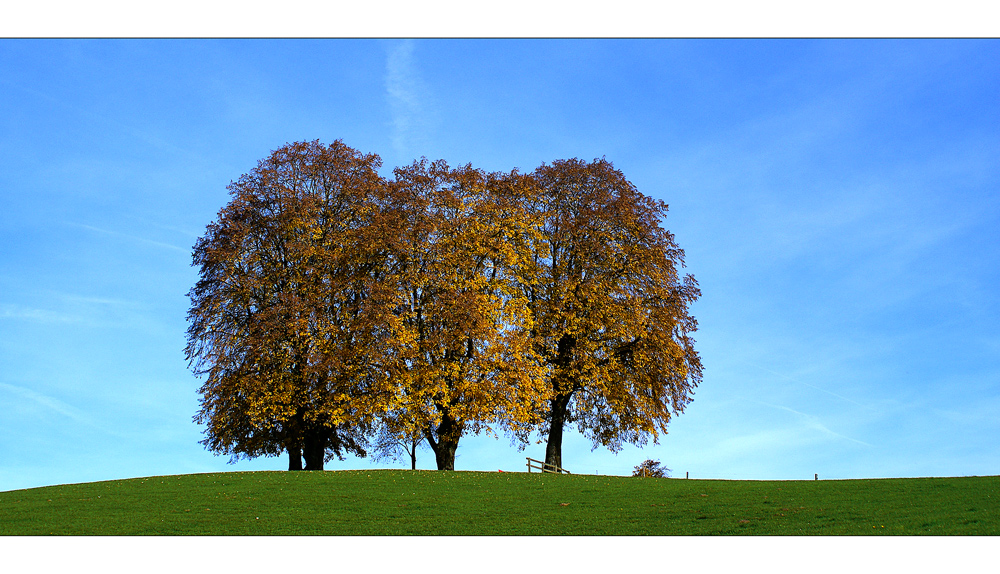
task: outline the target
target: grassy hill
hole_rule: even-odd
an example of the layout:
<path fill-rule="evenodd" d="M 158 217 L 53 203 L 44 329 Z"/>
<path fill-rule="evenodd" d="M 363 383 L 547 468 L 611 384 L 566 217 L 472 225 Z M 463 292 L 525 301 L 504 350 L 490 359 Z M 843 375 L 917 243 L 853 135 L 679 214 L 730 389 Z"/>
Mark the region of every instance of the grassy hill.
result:
<path fill-rule="evenodd" d="M 0 535 L 615 535 L 1000 535 L 1000 476 L 979 477 L 816 481 L 723 481 L 513 473 L 371 470 L 327 472 L 243 472 L 151 477 L 0 492 Z"/>

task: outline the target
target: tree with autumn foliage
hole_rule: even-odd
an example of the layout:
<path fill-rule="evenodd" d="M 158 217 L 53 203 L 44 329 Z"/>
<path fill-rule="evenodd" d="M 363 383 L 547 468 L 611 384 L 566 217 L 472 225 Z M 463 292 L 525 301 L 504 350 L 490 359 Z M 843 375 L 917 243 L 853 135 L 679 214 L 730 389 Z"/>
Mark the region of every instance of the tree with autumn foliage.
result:
<path fill-rule="evenodd" d="M 640 445 L 664 432 L 672 415 L 682 412 L 702 374 L 692 335 L 698 326 L 687 310 L 700 294 L 693 276 L 679 277 L 684 255 L 660 222 L 668 207 L 641 194 L 607 161 L 560 160 L 529 173 L 494 173 L 425 159 L 395 170 L 392 182 L 378 176 L 379 156 L 359 152 L 337 141 L 327 147 L 314 141 L 285 145 L 228 187 L 233 197 L 195 245 L 194 262 L 201 275 L 192 292 L 186 355 L 196 374 L 207 375 L 195 421 L 206 425 L 205 447 L 236 458 L 289 453 L 289 470 L 322 469 L 325 461 L 348 452 L 363 456 L 372 436 L 379 455 L 394 455 L 403 443 L 415 467 L 416 447 L 425 439 L 440 470 L 453 470 L 458 442 L 464 434 L 505 430 L 524 442 L 534 428 L 547 435 L 546 463 L 560 467 L 564 426 L 573 424 L 594 442 L 617 451 L 624 441 Z"/>
<path fill-rule="evenodd" d="M 493 432 L 500 427 L 518 430 L 531 426 L 546 394 L 544 367 L 531 345 L 531 320 L 528 301 L 520 286 L 532 272 L 532 243 L 538 228 L 523 206 L 525 193 L 531 189 L 532 179 L 514 172 L 507 174 L 487 174 L 468 165 L 451 169 L 443 160 L 430 163 L 426 159 L 395 170 L 394 203 L 407 220 L 405 238 L 395 251 L 397 289 L 405 298 L 399 309 L 404 328 L 398 343 L 405 370 L 399 383 L 401 394 L 397 410 L 388 412 L 385 421 L 399 437 L 411 436 L 415 428 L 422 431 L 436 458 L 438 470 L 453 470 L 456 450 L 461 437 L 466 433 Z"/>
<path fill-rule="evenodd" d="M 573 159 L 544 164 L 532 173 L 537 183 L 535 201 L 530 203 L 544 241 L 537 242 L 533 261 L 538 268 L 533 280 L 522 282 L 522 291 L 529 302 L 533 335 L 533 349 L 547 367 L 548 401 L 540 431 L 547 437 L 545 463 L 562 467 L 561 448 L 564 428 L 572 423 L 597 446 L 619 450 L 624 442 L 643 445 L 651 437 L 655 445 L 660 433 L 666 433 L 671 416 L 682 412 L 701 379 L 702 366 L 691 336 L 698 325 L 687 309 L 701 294 L 692 275 L 679 276 L 685 257 L 671 233 L 659 226 L 668 206 L 642 194 L 609 162 L 601 158 L 590 162 Z"/>
<path fill-rule="evenodd" d="M 308 469 L 322 469 L 325 461 L 349 451 L 363 456 L 366 436 L 376 415 L 397 395 L 391 386 L 391 367 L 385 359 L 397 320 L 393 298 L 385 296 L 384 288 L 389 256 L 381 239 L 392 226 L 381 206 L 388 186 L 376 171 L 382 162 L 375 154 L 363 154 L 337 141 L 326 147 L 314 141 L 286 145 L 258 163 L 256 168 L 229 186 L 232 198 L 195 245 L 193 265 L 200 267 L 200 279 L 191 291 L 186 354 L 196 374 L 207 375 L 195 421 L 207 425 L 203 442 L 208 449 L 237 458 L 289 453 L 289 470 Z"/>

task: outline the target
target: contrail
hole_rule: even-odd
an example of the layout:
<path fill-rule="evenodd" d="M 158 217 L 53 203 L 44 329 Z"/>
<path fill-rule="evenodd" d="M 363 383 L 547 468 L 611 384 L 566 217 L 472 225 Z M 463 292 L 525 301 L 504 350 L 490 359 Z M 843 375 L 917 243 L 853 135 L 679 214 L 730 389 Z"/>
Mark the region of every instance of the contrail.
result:
<path fill-rule="evenodd" d="M 754 367 L 769 373 L 797 383 L 814 389 L 828 394 L 843 400 L 854 404 L 864 408 L 871 408 L 870 406 L 864 405 L 848 398 L 824 389 L 803 382 L 789 376 L 778 373 L 752 363 L 745 363 Z"/>
<path fill-rule="evenodd" d="M 821 423 L 816 416 L 807 414 L 784 406 L 767 403 L 760 401 L 754 401 L 759 404 L 791 412 L 805 418 L 811 427 L 833 436 L 861 444 L 866 446 L 873 447 L 874 445 L 834 432 Z"/>
<path fill-rule="evenodd" d="M 169 244 L 138 237 L 117 232 L 103 229 L 83 224 L 69 223 L 71 225 L 97 232 L 121 237 L 145 243 L 178 251 L 187 254 L 190 250 L 185 249 Z"/>
<path fill-rule="evenodd" d="M 120 436 L 119 434 L 111 431 L 101 426 L 93 421 L 78 409 L 50 396 L 46 395 L 25 387 L 0 382 L 0 389 L 5 389 L 22 397 L 44 406 L 60 414 L 77 422 L 100 430 L 113 435 Z"/>

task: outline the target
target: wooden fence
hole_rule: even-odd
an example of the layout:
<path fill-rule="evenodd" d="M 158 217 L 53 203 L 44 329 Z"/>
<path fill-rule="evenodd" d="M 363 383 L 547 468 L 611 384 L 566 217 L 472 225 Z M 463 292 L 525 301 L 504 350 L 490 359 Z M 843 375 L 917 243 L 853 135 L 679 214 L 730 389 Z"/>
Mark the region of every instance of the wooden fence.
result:
<path fill-rule="evenodd" d="M 528 472 L 531 473 L 533 468 L 543 472 L 554 473 L 561 474 L 559 473 L 571 474 L 570 471 L 564 469 L 554 465 L 547 464 L 542 461 L 536 460 L 526 456 L 528 463 L 527 461 Z"/>

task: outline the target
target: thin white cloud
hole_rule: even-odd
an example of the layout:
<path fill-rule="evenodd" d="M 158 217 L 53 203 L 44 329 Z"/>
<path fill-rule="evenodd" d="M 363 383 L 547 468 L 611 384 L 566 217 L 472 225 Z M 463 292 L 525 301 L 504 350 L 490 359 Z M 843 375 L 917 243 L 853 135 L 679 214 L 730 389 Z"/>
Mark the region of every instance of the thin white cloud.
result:
<path fill-rule="evenodd" d="M 81 410 L 55 398 L 38 392 L 25 387 L 0 382 L 0 388 L 32 402 L 43 406 L 68 418 L 79 423 L 108 432 L 112 432 L 96 423 Z"/>
<path fill-rule="evenodd" d="M 786 428 L 780 429 L 767 429 L 725 438 L 713 446 L 707 458 L 717 461 L 725 461 L 749 453 L 767 453 L 779 449 L 783 450 L 798 447 L 805 441 L 802 434 Z"/>
<path fill-rule="evenodd" d="M 17 319 L 21 319 L 44 323 L 77 323 L 82 321 L 82 318 L 78 316 L 45 309 L 33 308 L 7 304 L 0 306 L 0 318 Z"/>
<path fill-rule="evenodd" d="M 180 234 L 193 238 L 199 238 L 200 234 L 185 228 L 158 223 L 144 218 L 136 217 L 129 217 L 145 226 L 150 226 Z"/>
<path fill-rule="evenodd" d="M 98 305 L 133 308 L 142 306 L 138 302 L 101 297 L 82 296 L 68 293 L 54 293 L 59 297 L 65 301 L 72 303 L 94 304 Z"/>
<path fill-rule="evenodd" d="M 28 87 L 0 78 L 0 85 L 18 90 L 46 101 L 54 105 L 71 111 L 84 118 L 97 122 L 106 127 L 115 129 L 141 141 L 154 148 L 172 153 L 200 163 L 206 162 L 204 156 L 193 151 L 188 150 L 169 142 L 152 132 L 136 128 L 131 125 L 127 124 L 53 96 L 33 88 Z"/>
<path fill-rule="evenodd" d="M 426 133 L 429 125 L 424 94 L 426 90 L 417 73 L 413 58 L 414 44 L 413 40 L 404 40 L 390 49 L 387 55 L 385 81 L 386 92 L 392 119 L 392 144 L 396 152 L 401 155 L 413 155 L 414 148 L 426 140 Z"/>
<path fill-rule="evenodd" d="M 868 447 L 872 445 L 835 433 L 808 415 L 796 413 L 800 420 L 796 423 L 774 428 L 758 429 L 725 437 L 706 444 L 704 449 L 688 458 L 678 453 L 674 455 L 685 460 L 688 468 L 701 468 L 702 476 L 745 478 L 750 475 L 770 472 L 766 466 L 760 466 L 760 460 L 778 460 L 786 457 L 793 459 L 801 457 L 802 452 L 815 451 L 819 445 L 834 440 L 844 440 Z M 747 467 L 748 461 L 754 461 Z"/>
<path fill-rule="evenodd" d="M 807 428 L 819 431 L 829 436 L 850 441 L 870 447 L 874 446 L 870 444 L 838 433 L 831 430 L 821 423 L 818 417 L 797 411 L 788 407 L 767 403 L 760 401 L 754 401 L 760 404 L 793 413 L 799 416 Z"/>
<path fill-rule="evenodd" d="M 822 392 L 864 408 L 871 408 L 846 397 L 819 387 L 803 382 L 794 378 L 771 370 L 752 363 L 745 363 L 747 364 L 761 370 L 799 384 Z"/>
<path fill-rule="evenodd" d="M 713 198 L 703 216 L 709 218 L 692 227 L 708 230 L 693 243 L 716 246 L 712 253 L 730 269 L 742 269 L 750 260 L 757 269 L 784 265 L 799 257 L 815 258 L 817 251 L 869 265 L 861 275 L 894 278 L 925 257 L 927 250 L 954 238 L 957 234 L 994 216 L 996 208 L 985 210 L 971 202 L 949 201 L 953 186 L 983 185 L 994 172 L 996 163 L 989 154 L 993 141 L 977 136 L 943 141 L 934 150 L 915 147 L 887 162 L 868 164 L 850 156 L 858 133 L 870 128 L 878 111 L 872 88 L 849 89 L 795 108 L 751 120 L 664 158 L 657 170 L 671 175 L 676 188 L 696 189 L 700 196 Z M 724 234 L 711 234 L 720 219 L 733 222 Z"/>
<path fill-rule="evenodd" d="M 125 238 L 134 241 L 153 245 L 164 248 L 181 252 L 186 254 L 190 253 L 190 250 L 166 243 L 151 240 L 122 233 L 103 229 L 83 224 L 70 223 L 70 225 L 105 234 Z"/>

